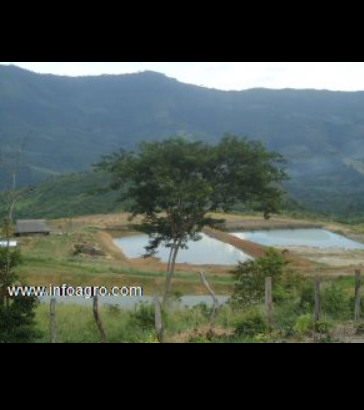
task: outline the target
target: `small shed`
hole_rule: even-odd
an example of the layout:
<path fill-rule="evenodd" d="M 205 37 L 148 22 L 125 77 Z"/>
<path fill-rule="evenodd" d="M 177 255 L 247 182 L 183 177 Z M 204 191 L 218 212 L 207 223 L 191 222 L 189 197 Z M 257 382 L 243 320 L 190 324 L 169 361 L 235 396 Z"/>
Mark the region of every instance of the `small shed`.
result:
<path fill-rule="evenodd" d="M 48 235 L 50 234 L 50 230 L 45 220 L 19 220 L 16 222 L 15 231 L 15 235 L 18 237 L 22 236 L 41 235 Z"/>

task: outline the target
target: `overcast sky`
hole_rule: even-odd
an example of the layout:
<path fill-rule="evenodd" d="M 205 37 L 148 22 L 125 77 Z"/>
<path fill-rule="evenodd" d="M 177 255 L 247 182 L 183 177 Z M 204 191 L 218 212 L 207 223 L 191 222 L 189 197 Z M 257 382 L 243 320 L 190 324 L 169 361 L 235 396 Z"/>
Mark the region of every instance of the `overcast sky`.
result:
<path fill-rule="evenodd" d="M 16 62 L 10 63 L 6 62 L 1 64 L 12 64 L 41 73 L 50 73 L 75 76 L 86 75 L 113 74 L 131 73 L 148 70 L 160 72 L 184 82 L 227 90 L 239 90 L 258 87 L 275 88 L 309 88 L 351 91 L 364 90 L 364 62 Z"/>

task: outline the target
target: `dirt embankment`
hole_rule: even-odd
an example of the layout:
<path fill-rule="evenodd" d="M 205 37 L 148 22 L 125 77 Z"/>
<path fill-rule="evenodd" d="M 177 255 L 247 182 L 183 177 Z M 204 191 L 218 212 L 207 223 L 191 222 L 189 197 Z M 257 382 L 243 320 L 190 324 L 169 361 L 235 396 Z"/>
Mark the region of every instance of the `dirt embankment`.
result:
<path fill-rule="evenodd" d="M 216 239 L 227 244 L 229 244 L 242 251 L 250 256 L 254 258 L 259 258 L 264 256 L 266 252 L 266 248 L 258 244 L 240 239 L 229 234 L 224 232 L 211 229 L 205 229 L 204 232 L 205 234 L 214 239 Z"/>
<path fill-rule="evenodd" d="M 255 259 L 260 258 L 265 256 L 268 248 L 258 244 L 240 239 L 228 233 L 211 229 L 205 229 L 204 233 L 212 238 L 216 239 L 220 241 L 231 245 L 247 254 Z M 313 269 L 314 265 L 314 262 L 307 260 L 295 255 L 291 254 L 289 250 L 282 250 L 282 253 L 286 261 L 290 263 L 302 272 L 306 272 Z"/>
<path fill-rule="evenodd" d="M 264 257 L 266 248 L 258 244 L 242 240 L 228 233 L 234 231 L 248 231 L 274 229 L 324 228 L 364 242 L 364 234 L 355 232 L 352 228 L 337 224 L 322 224 L 301 220 L 297 220 L 281 217 L 269 220 L 256 216 L 228 215 L 213 215 L 214 217 L 226 220 L 224 232 L 206 229 L 205 233 L 211 237 L 231 245 L 254 258 Z M 98 241 L 103 251 L 111 258 L 122 263 L 127 266 L 143 270 L 144 269 L 164 270 L 165 266 L 160 261 L 153 259 L 147 259 L 129 260 L 115 244 L 112 237 L 125 236 L 134 229 L 130 222 L 128 214 L 121 213 L 109 215 L 100 215 L 76 218 L 71 221 L 66 219 L 62 220 L 52 221 L 52 227 L 54 231 L 74 231 L 91 227 L 98 230 Z M 364 265 L 362 253 L 355 254 L 347 252 L 342 255 L 324 254 L 316 249 L 304 249 L 295 249 L 281 250 L 288 261 L 292 263 L 303 272 L 314 272 L 317 268 L 316 264 L 325 265 L 329 268 L 340 268 L 341 273 L 344 267 L 352 267 L 355 258 L 355 266 Z M 197 268 L 187 265 L 178 265 L 177 270 L 189 271 Z M 217 271 L 223 273 L 223 268 L 211 267 L 211 271 Z M 340 262 L 336 257 L 340 255 Z M 354 232 L 357 237 L 353 238 Z M 141 222 L 137 219 L 135 223 Z"/>
<path fill-rule="evenodd" d="M 98 238 L 100 246 L 105 253 L 111 256 L 116 260 L 123 261 L 124 263 L 128 263 L 129 261 L 127 257 L 123 254 L 121 250 L 114 242 L 112 237 L 109 233 L 105 232 L 98 232 Z"/>
<path fill-rule="evenodd" d="M 324 224 L 316 223 L 303 220 L 297 220 L 281 217 L 277 217 L 267 220 L 262 217 L 256 216 L 250 216 L 227 214 L 210 214 L 212 216 L 226 221 L 225 225 L 227 230 L 249 230 L 272 229 L 289 229 L 312 228 L 319 228 L 324 226 Z M 88 227 L 92 227 L 109 230 L 118 230 L 123 231 L 132 229 L 132 226 L 141 222 L 141 218 L 137 218 L 131 222 L 129 213 L 115 213 L 115 214 L 99 215 L 95 215 L 80 217 L 69 219 L 58 219 L 49 222 L 54 230 L 64 230 L 68 229 L 73 230 Z"/>
<path fill-rule="evenodd" d="M 245 219 L 233 221 L 227 221 L 224 225 L 225 230 L 229 232 L 236 231 L 248 231 L 265 230 L 288 229 L 311 229 L 322 228 L 324 225 L 319 224 L 301 221 L 297 221 L 281 219 L 276 219 L 266 220 L 262 218 L 251 218 L 249 219 Z"/>

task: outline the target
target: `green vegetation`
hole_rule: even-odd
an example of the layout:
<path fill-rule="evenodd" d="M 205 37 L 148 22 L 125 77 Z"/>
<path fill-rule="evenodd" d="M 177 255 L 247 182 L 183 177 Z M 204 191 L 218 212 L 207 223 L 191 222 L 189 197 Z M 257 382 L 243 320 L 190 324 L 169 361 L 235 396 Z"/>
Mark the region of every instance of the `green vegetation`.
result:
<path fill-rule="evenodd" d="M 302 278 L 291 265 L 282 261 L 281 256 L 271 251 L 266 258 L 259 260 L 253 265 L 249 262 L 243 269 L 259 273 L 260 280 L 254 281 L 254 294 L 260 295 L 250 303 L 233 303 L 222 308 L 217 317 L 215 330 L 211 333 L 210 324 L 211 309 L 204 305 L 189 309 L 174 309 L 163 313 L 166 342 L 201 343 L 239 343 L 298 342 L 315 341 L 325 343 L 336 341 L 344 341 L 347 334 L 360 340 L 362 327 L 353 325 L 354 309 L 354 277 L 333 278 L 323 278 L 322 289 L 322 312 L 321 323 L 313 323 L 314 299 L 314 280 L 308 277 Z M 82 254 L 74 255 L 75 245 L 81 242 L 98 245 L 99 241 L 98 231 L 90 225 L 73 229 L 67 233 L 68 222 L 64 221 L 63 234 L 55 234 L 49 237 L 25 238 L 21 240 L 22 264 L 16 267 L 16 272 L 31 285 L 67 284 L 81 286 L 87 285 L 102 286 L 134 285 L 144 286 L 147 294 L 152 295 L 163 287 L 165 273 L 163 268 L 131 266 L 121 260 L 115 260 L 99 256 L 95 258 Z M 101 308 L 100 313 L 109 343 L 156 343 L 153 318 L 155 313 L 152 307 L 145 306 L 132 311 L 123 311 L 116 308 Z M 57 343 L 98 343 L 99 339 L 92 313 L 91 301 L 87 307 L 81 307 L 56 304 Z M 41 305 L 35 308 L 36 316 L 28 315 L 30 327 L 24 326 L 22 332 L 6 336 L 5 341 L 15 340 L 49 342 L 49 305 Z M 275 272 L 273 326 L 266 326 L 261 296 L 264 291 L 264 277 L 270 264 Z M 199 294 L 201 290 L 198 275 L 193 271 L 179 271 L 175 275 L 174 288 L 181 295 Z M 216 272 L 206 275 L 213 290 L 220 295 L 233 295 L 236 278 L 226 273 Z M 15 320 L 13 315 L 0 317 L 0 323 L 9 324 L 8 320 Z M 21 339 L 29 334 L 30 339 Z M 247 278 L 254 279 L 248 272 Z"/>
<path fill-rule="evenodd" d="M 293 289 L 292 282 L 293 280 L 295 285 L 300 282 L 298 277 L 290 270 L 289 264 L 282 255 L 273 249 L 269 249 L 264 257 L 244 263 L 239 264 L 232 273 L 236 280 L 234 292 L 232 298 L 232 304 L 235 306 L 246 306 L 260 304 L 264 300 L 265 288 L 265 281 L 269 276 L 273 280 L 275 292 L 275 300 L 281 298 L 289 288 Z"/>
<path fill-rule="evenodd" d="M 35 310 L 37 303 L 36 297 L 13 297 L 9 296 L 7 289 L 19 282 L 19 277 L 16 270 L 19 265 L 22 261 L 20 251 L 9 246 L 1 246 L 0 249 L 0 344 L 5 343 L 25 343 L 34 341 L 40 336 L 35 327 Z M 5 220 L 1 229 L 1 233 L 0 238 L 9 243 L 11 235 L 11 221 Z"/>
<path fill-rule="evenodd" d="M 363 325 L 352 323 L 353 315 L 345 313 L 351 311 L 353 304 L 350 294 L 353 290 L 351 280 L 341 278 L 324 281 L 324 288 L 336 287 L 344 295 L 343 304 L 331 306 L 324 304 L 321 321 L 315 324 L 313 318 L 313 307 L 305 302 L 306 297 L 304 289 L 299 290 L 294 297 L 290 292 L 280 301 L 275 303 L 273 322 L 271 326 L 267 326 L 262 305 L 241 307 L 225 306 L 220 310 L 216 320 L 215 330 L 211 331 L 210 324 L 211 309 L 203 304 L 187 309 L 176 308 L 162 313 L 165 326 L 165 342 L 170 343 L 270 343 L 287 342 L 291 343 L 312 342 L 320 343 L 347 342 L 352 340 L 363 341 Z M 109 343 L 157 343 L 154 326 L 154 307 L 146 305 L 140 305 L 130 312 L 114 307 L 101 307 L 100 313 Z M 56 309 L 57 343 L 99 343 L 98 334 L 92 314 L 91 301 L 88 306 L 71 306 L 58 304 Z M 38 330 L 42 335 L 37 342 L 49 343 L 49 306 L 43 305 L 37 309 Z M 313 281 L 308 280 L 308 285 L 313 289 Z"/>
<path fill-rule="evenodd" d="M 191 141 L 199 140 L 215 144 L 225 132 L 259 138 L 269 149 L 280 153 L 287 159 L 292 181 L 287 187 L 293 198 L 303 203 L 308 210 L 330 216 L 334 214 L 343 218 L 349 215 L 363 218 L 364 177 L 363 172 L 364 143 L 363 134 L 364 114 L 362 108 L 364 100 L 364 93 L 337 93 L 324 91 L 290 90 L 252 90 L 240 92 L 225 92 L 188 85 L 155 73 L 120 76 L 103 76 L 95 78 L 70 78 L 38 75 L 12 67 L 0 67 L 0 146 L 5 156 L 13 155 L 19 145 L 24 142 L 25 149 L 18 177 L 18 183 L 22 185 L 36 182 L 73 172 L 85 170 L 103 154 L 114 152 L 116 148 L 132 149 L 141 141 L 158 141 L 170 135 L 181 135 Z M 55 216 L 55 210 L 51 209 L 50 213 Z"/>
<path fill-rule="evenodd" d="M 192 143 L 180 138 L 174 138 L 156 143 L 142 143 L 137 153 L 123 151 L 107 157 L 97 168 L 110 173 L 114 190 L 124 190 L 128 187 L 124 195 L 126 199 L 131 198 L 131 211 L 134 218 L 139 217 L 143 218 L 137 229 L 149 235 L 150 243 L 146 250 L 146 256 L 154 256 L 161 245 L 171 250 L 167 270 L 164 297 L 164 303 L 169 299 L 178 254 L 181 249 L 186 249 L 190 241 L 199 241 L 204 228 L 218 228 L 225 221 L 211 217 L 211 213 L 220 210 L 228 212 L 237 204 L 243 204 L 263 213 L 267 219 L 278 210 L 283 193 L 279 185 L 288 178 L 283 167 L 286 161 L 278 154 L 267 151 L 261 143 L 253 142 L 233 136 L 225 136 L 216 147 L 199 142 Z"/>
<path fill-rule="evenodd" d="M 45 182 L 29 187 L 18 190 L 18 200 L 15 207 L 15 212 L 14 216 L 19 219 L 24 218 L 46 218 L 51 219 L 65 217 L 73 218 L 78 216 L 98 214 L 105 214 L 121 210 L 121 208 L 127 208 L 127 203 L 120 204 L 119 197 L 120 195 L 107 189 L 110 184 L 110 177 L 102 173 L 91 172 L 87 173 L 74 174 L 51 178 Z M 6 214 L 7 209 L 5 203 L 0 200 L 0 216 Z"/>
<path fill-rule="evenodd" d="M 105 214 L 121 211 L 128 211 L 130 207 L 130 201 L 120 201 L 120 193 L 109 191 L 110 177 L 99 172 L 86 172 L 52 177 L 41 183 L 35 184 L 29 187 L 18 189 L 15 194 L 19 198 L 16 204 L 14 216 L 18 218 L 45 218 L 49 219 L 73 217 L 88 215 Z M 330 220 L 352 225 L 357 225 L 364 222 L 364 188 L 355 194 L 350 191 L 343 193 L 335 190 L 335 185 L 327 192 L 327 185 L 318 189 L 308 187 L 304 189 L 297 189 L 296 183 L 285 185 L 289 192 L 282 203 L 282 212 L 286 215 L 294 218 L 315 221 Z M 254 211 L 239 203 L 233 210 L 238 213 L 251 215 Z M 4 217 L 7 213 L 7 207 L 0 195 L 0 217 Z"/>
<path fill-rule="evenodd" d="M 6 287 L 26 282 L 32 285 L 117 286 L 140 286 L 149 295 L 159 294 L 164 287 L 164 300 L 171 299 L 171 285 L 180 295 L 206 292 L 199 280 L 197 267 L 176 264 L 177 253 L 191 241 L 198 241 L 203 227 L 217 228 L 223 220 L 215 212 L 258 212 L 268 219 L 270 214 L 282 209 L 290 215 L 340 220 L 353 226 L 332 225 L 355 235 L 364 234 L 364 184 L 363 93 L 340 93 L 286 90 L 280 91 L 258 90 L 230 93 L 187 85 L 154 73 L 123 76 L 103 76 L 96 78 L 70 78 L 38 75 L 11 67 L 0 67 L 0 217 L 6 217 L 1 236 L 6 242 L 0 248 L 0 343 L 48 342 L 49 307 L 38 303 L 35 298 L 9 296 Z M 232 295 L 230 303 L 220 309 L 201 305 L 191 309 L 174 308 L 164 303 L 161 314 L 167 342 L 207 343 L 344 342 L 351 338 L 363 342 L 363 323 L 354 323 L 354 279 L 337 277 L 339 265 L 347 275 L 363 257 L 359 250 L 342 256 L 330 254 L 311 259 L 310 250 L 305 256 L 268 250 L 264 257 L 237 266 L 231 274 L 227 269 L 207 266 L 205 286 L 211 294 Z M 94 310 L 99 332 L 105 327 L 108 342 L 156 343 L 154 306 L 140 305 L 132 311 L 122 311 L 115 307 L 100 308 L 102 324 Z M 127 260 L 114 245 L 105 229 L 126 230 L 130 227 L 121 214 L 105 215 L 128 209 L 138 220 L 138 229 L 148 234 L 151 240 L 146 252 L 152 256 L 160 245 L 168 246 L 171 252 L 166 275 L 164 265 L 156 260 Z M 57 305 L 57 342 L 98 342 L 99 338 L 91 308 Z M 18 218 L 66 218 L 52 221 L 51 237 L 19 238 L 19 248 L 9 247 L 13 217 Z M 273 278 L 274 315 L 267 320 L 264 304 L 264 284 L 267 277 Z M 312 276 L 319 271 L 322 277 L 320 321 L 314 321 L 315 291 Z M 230 136 L 219 138 L 228 131 L 238 135 L 259 136 L 261 142 Z M 97 172 L 84 172 L 102 155 L 106 155 Z M 288 159 L 287 168 L 292 180 L 288 183 L 283 156 Z M 92 221 L 84 215 L 102 214 Z M 289 194 L 283 199 L 282 182 Z M 169 135 L 177 135 L 174 139 L 163 140 Z M 212 312 L 217 313 L 216 320 L 211 320 Z M 327 256 L 333 264 L 325 263 Z"/>

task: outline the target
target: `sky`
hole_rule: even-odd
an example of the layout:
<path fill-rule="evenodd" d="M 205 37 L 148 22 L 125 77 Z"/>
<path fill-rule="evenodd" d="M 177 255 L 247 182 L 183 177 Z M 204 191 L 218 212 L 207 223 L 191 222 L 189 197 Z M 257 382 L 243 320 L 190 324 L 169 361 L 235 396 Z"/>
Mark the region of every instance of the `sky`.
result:
<path fill-rule="evenodd" d="M 59 75 L 82 76 L 89 75 L 134 73 L 149 70 L 160 72 L 184 82 L 224 90 L 240 90 L 259 87 L 279 89 L 283 88 L 314 89 L 324 89 L 346 91 L 364 91 L 364 62 L 5 62 L 0 64 L 11 64 L 40 73 L 50 73 Z"/>

